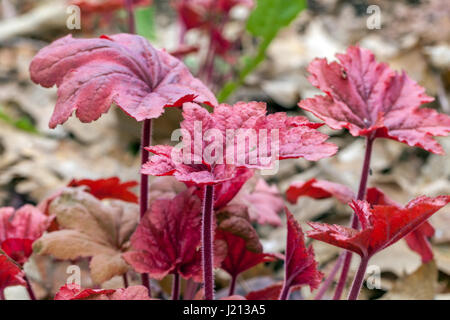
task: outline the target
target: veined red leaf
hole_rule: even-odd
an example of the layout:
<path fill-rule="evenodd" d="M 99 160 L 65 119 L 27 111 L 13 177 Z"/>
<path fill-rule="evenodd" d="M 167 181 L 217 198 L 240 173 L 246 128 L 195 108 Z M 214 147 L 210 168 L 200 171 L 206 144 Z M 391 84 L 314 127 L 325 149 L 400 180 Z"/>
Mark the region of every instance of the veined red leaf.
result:
<path fill-rule="evenodd" d="M 441 196 L 433 198 L 422 196 L 411 201 L 404 207 L 400 207 L 389 205 L 379 205 L 371 206 L 367 201 L 352 201 L 351 206 L 357 215 L 361 224 L 361 230 L 358 230 L 341 226 L 310 222 L 309 225 L 314 229 L 307 233 L 309 237 L 352 251 L 363 257 L 368 258 L 383 249 L 393 244 L 418 227 L 432 215 L 447 204 L 450 200 L 450 196 Z"/>
<path fill-rule="evenodd" d="M 135 187 L 139 184 L 135 181 L 121 182 L 119 178 L 115 177 L 111 177 L 113 178 L 93 180 L 88 179 L 76 180 L 75 179 L 70 182 L 68 186 L 71 187 L 86 186 L 90 189 L 88 191 L 97 198 L 101 200 L 104 199 L 117 199 L 129 202 L 138 203 L 138 198 L 132 191 L 128 190 Z"/>
<path fill-rule="evenodd" d="M 289 293 L 289 290 L 298 288 L 304 285 L 309 285 L 312 291 L 318 287 L 323 277 L 322 273 L 318 271 L 312 246 L 306 247 L 304 240 L 304 235 L 300 226 L 288 209 L 286 207 L 287 225 L 287 237 L 285 265 L 285 274 L 284 287 Z"/>
<path fill-rule="evenodd" d="M 153 202 L 149 210 L 142 219 L 137 229 L 131 238 L 131 250 L 123 255 L 124 259 L 139 273 L 148 273 L 152 278 L 161 279 L 171 273 L 178 273 L 185 278 L 201 279 L 201 253 L 200 249 L 201 235 L 201 202 L 194 194 L 194 188 L 190 188 L 171 199 L 158 199 Z M 216 256 L 215 263 L 219 265 L 223 257 L 219 259 L 220 255 L 224 256 L 222 248 L 216 248 L 215 252 Z"/>
<path fill-rule="evenodd" d="M 207 103 L 213 106 L 217 104 L 215 97 L 198 79 L 194 78 L 184 64 L 164 51 L 153 48 L 145 38 L 136 35 L 118 34 L 109 37 L 105 35 L 98 39 L 75 39 L 70 35 L 58 40 L 41 50 L 34 58 L 30 67 L 31 78 L 36 83 L 46 87 L 58 86 L 58 99 L 49 126 L 53 128 L 63 123 L 76 111 L 76 116 L 83 122 L 90 122 L 96 120 L 104 113 L 108 111 L 112 103 L 116 104 L 125 112 L 138 121 L 159 117 L 163 113 L 164 107 L 171 107 L 180 106 L 185 102 Z"/>
<path fill-rule="evenodd" d="M 356 47 L 349 47 L 346 53 L 337 55 L 340 62 L 327 63 L 326 59 L 316 59 L 309 66 L 308 70 L 310 74 L 309 81 L 315 86 L 323 91 L 326 95 L 303 100 L 299 103 L 300 107 L 311 112 L 324 121 L 333 129 L 347 128 L 353 136 L 372 136 L 388 138 L 413 146 L 420 147 L 428 151 L 439 154 L 443 153 L 442 147 L 434 140 L 432 136 L 446 136 L 450 131 L 450 117 L 444 114 L 440 114 L 432 109 L 418 108 L 423 104 L 434 100 L 425 94 L 425 90 L 404 73 L 398 73 L 389 68 L 387 64 L 376 62 L 374 55 L 369 50 Z"/>

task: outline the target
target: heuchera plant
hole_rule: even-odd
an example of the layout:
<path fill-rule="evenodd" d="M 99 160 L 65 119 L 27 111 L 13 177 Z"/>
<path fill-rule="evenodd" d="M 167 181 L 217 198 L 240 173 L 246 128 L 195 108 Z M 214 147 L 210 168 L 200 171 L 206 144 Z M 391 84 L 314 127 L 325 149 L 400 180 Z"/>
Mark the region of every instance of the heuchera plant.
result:
<path fill-rule="evenodd" d="M 75 284 L 63 285 L 54 299 L 151 300 L 149 277 L 157 280 L 173 275 L 172 300 L 181 299 L 181 278 L 188 279 L 183 298 L 214 299 L 214 268 L 223 268 L 231 278 L 228 299 L 246 299 L 234 294 L 238 275 L 261 263 L 284 259 L 284 280 L 247 294 L 247 299 L 288 299 L 292 291 L 306 285 L 312 290 L 318 288 L 323 278 L 311 246 L 307 247 L 302 229 L 291 213 L 286 209 L 287 230 L 285 255 L 264 252 L 255 224 L 283 225 L 278 213 L 283 210 L 283 202 L 275 187 L 261 180 L 251 181 L 256 170 L 272 171 L 280 160 L 303 158 L 311 162 L 333 156 L 338 148 L 327 141 L 328 136 L 316 130 L 323 124 L 313 123 L 303 116 L 288 116 L 284 113 L 267 114 L 266 104 L 261 102 L 239 102 L 233 105 L 218 104 L 215 96 L 202 82 L 194 77 L 183 63 L 163 50 L 155 49 L 144 38 L 131 34 L 120 34 L 94 39 L 75 39 L 70 36 L 60 39 L 41 50 L 32 61 L 30 71 L 32 80 L 45 87 L 58 87 L 58 98 L 49 126 L 53 128 L 67 121 L 73 112 L 81 122 L 95 121 L 114 104 L 130 116 L 143 124 L 140 193 L 138 198 L 131 192 L 136 182 L 121 182 L 118 178 L 73 180 L 68 186 L 42 202 L 37 209 L 28 205 L 16 211 L 11 208 L 0 208 L 0 297 L 4 298 L 2 289 L 12 285 L 25 285 L 34 300 L 30 284 L 21 268 L 31 254 L 31 245 L 34 252 L 65 260 L 88 258 L 91 277 L 97 286 L 116 276 L 122 276 L 124 287 L 114 290 L 83 288 Z M 439 154 L 443 153 L 442 148 L 432 137 L 450 133 L 450 117 L 419 106 L 431 101 L 422 88 L 404 73 L 393 72 L 386 64 L 377 63 L 372 53 L 358 47 L 350 47 L 346 54 L 338 55 L 339 62 L 328 63 L 323 59 L 316 59 L 309 67 L 311 82 L 326 94 L 299 102 L 300 107 L 313 113 L 333 129 L 347 128 L 353 136 L 363 136 L 366 140 L 366 150 L 358 194 L 349 188 L 335 183 L 314 179 L 292 185 L 287 192 L 287 199 L 294 203 L 301 195 L 320 199 L 332 197 L 349 204 L 355 213 L 350 227 L 310 222 L 309 237 L 347 250 L 337 261 L 317 297 L 322 297 L 338 270 L 343 265 L 334 297 L 339 300 L 345 285 L 352 251 L 361 256 L 361 263 L 348 298 L 357 299 L 369 259 L 376 253 L 405 237 L 411 248 L 421 254 L 423 261 L 430 261 L 432 254 L 427 239 L 433 232 L 426 220 L 450 201 L 450 196 L 419 197 L 402 206 L 392 201 L 378 189 L 367 189 L 373 141 L 377 138 L 389 138 Z M 218 1 L 207 18 L 195 6 L 209 1 L 177 1 L 180 15 L 186 15 L 186 21 L 200 27 L 218 31 L 234 5 L 250 1 Z M 181 107 L 183 119 L 180 125 L 181 146 L 151 145 L 151 120 L 161 116 L 166 107 Z M 292 20 L 303 7 L 303 2 L 292 0 L 290 15 L 270 17 L 276 22 L 275 32 L 270 27 L 255 33 L 263 39 L 263 53 L 280 28 Z M 131 269 L 142 274 L 142 286 L 128 286 L 127 274 Z M 134 33 L 133 1 L 125 1 L 129 14 L 130 33 Z M 148 190 L 148 175 L 165 177 L 153 182 L 154 190 Z M 270 2 L 259 2 L 260 13 L 270 9 Z M 260 54 L 247 70 L 251 70 L 262 60 Z M 57 223 L 45 234 L 54 216 Z M 277 1 L 277 11 L 285 3 Z M 198 291 L 197 282 L 203 283 L 203 288 Z M 251 25 L 262 22 L 256 17 Z M 214 108 L 210 112 L 202 103 Z"/>

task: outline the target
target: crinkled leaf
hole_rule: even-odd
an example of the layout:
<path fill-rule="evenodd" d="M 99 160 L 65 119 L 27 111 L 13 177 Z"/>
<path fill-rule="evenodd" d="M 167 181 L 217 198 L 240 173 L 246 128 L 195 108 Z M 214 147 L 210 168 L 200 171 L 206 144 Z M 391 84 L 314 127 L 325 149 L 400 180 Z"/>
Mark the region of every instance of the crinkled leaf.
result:
<path fill-rule="evenodd" d="M 142 219 L 131 239 L 132 250 L 124 254 L 124 258 L 137 272 L 149 274 L 151 278 L 161 279 L 170 273 L 178 273 L 185 278 L 192 278 L 199 279 L 201 275 L 201 253 L 200 249 L 201 239 L 201 202 L 194 194 L 194 188 L 190 188 L 171 199 L 158 199 L 153 202 L 149 210 Z M 224 255 L 221 248 L 216 248 L 216 263 L 220 263 L 219 255 Z"/>
<path fill-rule="evenodd" d="M 312 290 L 316 289 L 322 280 L 323 274 L 317 270 L 317 263 L 315 260 L 313 247 L 311 246 L 307 248 L 304 241 L 304 235 L 300 226 L 288 209 L 286 207 L 287 225 L 287 240 L 286 247 L 285 270 L 285 286 L 294 289 L 304 285 L 309 285 Z"/>
<path fill-rule="evenodd" d="M 363 257 L 369 257 L 381 250 L 393 244 L 418 227 L 432 215 L 447 204 L 450 200 L 450 196 L 441 196 L 433 198 L 422 196 L 411 201 L 404 207 L 399 207 L 390 205 L 376 205 L 371 207 L 369 203 L 365 201 L 352 201 L 351 206 L 357 215 L 361 224 L 361 230 L 357 230 L 336 225 L 331 225 L 319 223 L 308 223 L 314 229 L 308 232 L 309 237 L 352 251 Z"/>
<path fill-rule="evenodd" d="M 129 240 L 137 225 L 139 217 L 139 209 L 137 205 L 119 200 L 110 200 L 103 202 L 79 188 L 66 188 L 61 195 L 52 201 L 49 209 L 52 214 L 56 215 L 61 230 L 48 233 L 35 242 L 33 246 L 34 251 L 40 254 L 48 254 L 62 260 L 71 260 L 81 257 L 91 257 L 90 267 L 93 280 L 97 283 L 101 283 L 113 277 L 127 272 L 128 266 L 121 258 L 121 254 L 129 249 Z"/>
<path fill-rule="evenodd" d="M 5 255 L 0 254 L 0 291 L 2 292 L 6 287 L 20 285 L 26 286 L 26 283 L 24 279 L 24 274 L 22 270 L 12 261 Z"/>
<path fill-rule="evenodd" d="M 213 114 L 193 103 L 186 103 L 183 107 L 183 115 L 184 119 L 181 124 L 183 141 L 183 147 L 180 149 L 168 146 L 154 146 L 146 148 L 155 155 L 142 167 L 142 173 L 155 176 L 173 175 L 180 181 L 202 185 L 222 183 L 235 177 L 237 173 L 237 169 L 243 167 L 264 169 L 273 168 L 277 160 L 303 157 L 308 160 L 314 161 L 334 155 L 337 150 L 337 146 L 325 142 L 328 136 L 315 130 L 321 124 L 315 124 L 300 116 L 294 117 L 287 117 L 285 113 L 279 113 L 266 115 L 266 104 L 255 102 L 239 102 L 233 106 L 222 104 L 214 109 Z M 264 132 L 267 138 L 259 143 L 248 141 L 247 137 L 259 138 Z M 210 133 L 214 133 L 212 141 L 206 138 Z M 218 148 L 224 152 L 219 153 Z"/>
<path fill-rule="evenodd" d="M 282 289 L 283 284 L 282 283 L 278 283 L 269 286 L 263 289 L 251 292 L 246 295 L 246 299 L 249 300 L 278 300 L 279 297 Z"/>
<path fill-rule="evenodd" d="M 341 202 L 345 203 L 349 202 L 356 197 L 354 193 L 349 187 L 339 184 L 324 180 L 311 179 L 305 182 L 295 182 L 291 184 L 286 192 L 286 196 L 288 201 L 295 204 L 299 197 L 306 196 L 316 199 L 322 199 L 332 197 L 334 197 Z"/>
<path fill-rule="evenodd" d="M 214 96 L 198 79 L 194 78 L 184 64 L 164 51 L 153 48 L 144 38 L 136 35 L 118 34 L 110 37 L 104 36 L 98 39 L 75 39 L 70 35 L 58 40 L 41 50 L 34 58 L 30 67 L 31 78 L 36 83 L 46 87 L 58 86 L 58 99 L 49 126 L 53 128 L 63 123 L 76 111 L 76 116 L 83 122 L 90 122 L 96 120 L 104 113 L 108 111 L 112 103 L 117 104 L 125 112 L 138 121 L 159 117 L 163 113 L 164 107 L 180 106 L 185 102 L 193 101 L 215 105 L 216 101 Z"/>
<path fill-rule="evenodd" d="M 93 180 L 87 179 L 77 180 L 73 180 L 69 183 L 69 187 L 87 186 L 89 189 L 88 191 L 97 198 L 101 200 L 104 199 L 117 199 L 129 202 L 138 203 L 138 198 L 130 189 L 136 187 L 139 183 L 135 181 L 121 182 L 120 179 L 116 177 L 111 177 L 113 178 Z"/>
<path fill-rule="evenodd" d="M 349 47 L 346 53 L 337 55 L 340 62 L 327 63 L 326 59 L 316 59 L 309 66 L 308 70 L 310 74 L 309 81 L 315 86 L 323 91 L 326 95 L 303 100 L 299 103 L 300 107 L 313 113 L 333 129 L 347 128 L 353 136 L 366 136 L 373 135 L 379 137 L 389 138 L 439 154 L 443 153 L 442 147 L 434 140 L 432 136 L 446 136 L 450 131 L 450 117 L 444 114 L 440 114 L 433 109 L 419 108 L 421 104 L 433 101 L 431 97 L 427 96 L 424 89 L 407 76 L 405 72 L 399 73 L 389 68 L 387 64 L 376 62 L 374 55 L 369 50 L 356 47 Z"/>

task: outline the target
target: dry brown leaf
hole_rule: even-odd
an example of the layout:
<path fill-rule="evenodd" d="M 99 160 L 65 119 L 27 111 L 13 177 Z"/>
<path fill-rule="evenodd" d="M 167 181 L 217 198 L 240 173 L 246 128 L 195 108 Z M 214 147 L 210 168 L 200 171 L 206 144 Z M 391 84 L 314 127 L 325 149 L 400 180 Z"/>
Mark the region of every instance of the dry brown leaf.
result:
<path fill-rule="evenodd" d="M 54 200 L 50 207 L 50 213 L 55 215 L 62 230 L 57 231 L 46 234 L 34 243 L 33 248 L 38 254 L 48 254 L 62 260 L 75 259 L 81 257 L 92 257 L 90 264 L 91 276 L 94 282 L 102 283 L 117 275 L 127 272 L 129 267 L 121 257 L 121 254 L 127 250 L 129 245 L 129 238 L 137 226 L 139 214 L 137 205 L 117 200 L 107 201 L 101 201 L 79 188 L 66 188 L 59 197 Z"/>
<path fill-rule="evenodd" d="M 381 298 L 384 300 L 433 300 L 436 294 L 437 286 L 438 270 L 435 262 L 433 261 L 426 264 L 423 264 L 414 272 L 398 280 L 390 291 Z"/>

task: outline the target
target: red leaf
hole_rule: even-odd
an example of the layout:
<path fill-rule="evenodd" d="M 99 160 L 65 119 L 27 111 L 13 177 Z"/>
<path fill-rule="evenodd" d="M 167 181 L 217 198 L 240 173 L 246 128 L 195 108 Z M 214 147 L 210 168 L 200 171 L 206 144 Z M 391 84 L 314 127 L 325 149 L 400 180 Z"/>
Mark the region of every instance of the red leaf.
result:
<path fill-rule="evenodd" d="M 29 239 L 25 239 L 9 238 L 2 242 L 1 243 L 1 249 L 12 259 L 19 264 L 22 265 L 26 262 L 33 252 L 32 247 L 33 241 Z"/>
<path fill-rule="evenodd" d="M 89 187 L 89 193 L 90 193 L 100 200 L 105 199 L 119 199 L 124 201 L 138 203 L 138 197 L 131 191 L 129 189 L 137 186 L 139 182 L 132 181 L 121 183 L 120 179 L 116 177 L 105 179 L 91 180 L 87 179 L 79 180 L 73 180 L 69 183 L 68 187 L 74 187 L 85 186 Z"/>
<path fill-rule="evenodd" d="M 295 289 L 303 285 L 309 285 L 312 290 L 316 289 L 319 285 L 323 277 L 323 274 L 317 270 L 317 263 L 314 257 L 314 252 L 312 246 L 307 248 L 304 241 L 304 235 L 300 226 L 286 207 L 287 225 L 287 239 L 285 265 L 285 285 L 286 287 Z"/>
<path fill-rule="evenodd" d="M 88 13 L 98 13 L 115 11 L 124 7 L 124 0 L 72 0 L 70 4 L 79 6 L 83 14 Z M 148 6 L 152 4 L 152 0 L 133 0 L 133 5 L 138 6 Z"/>
<path fill-rule="evenodd" d="M 430 102 L 434 99 L 426 95 L 424 89 L 407 76 L 405 72 L 397 73 L 383 63 L 377 63 L 371 51 L 357 47 L 348 47 L 346 54 L 337 54 L 340 63 L 332 62 L 328 64 L 325 59 L 316 59 L 309 66 L 308 70 L 311 75 L 308 80 L 315 86 L 323 91 L 326 95 L 303 100 L 299 103 L 300 107 L 313 113 L 333 129 L 347 128 L 353 136 L 368 136 L 373 134 L 377 137 L 389 138 L 439 154 L 443 153 L 442 147 L 434 140 L 432 136 L 446 136 L 450 131 L 450 117 L 444 114 L 440 114 L 433 109 L 419 108 L 421 104 Z"/>
<path fill-rule="evenodd" d="M 411 232 L 405 236 L 405 240 L 410 249 L 418 253 L 421 257 L 424 264 L 432 260 L 434 255 L 428 238 L 430 238 L 434 235 L 435 231 L 432 225 L 427 221 L 425 221 L 419 226 Z M 372 205 L 389 205 L 396 206 L 400 208 L 401 206 L 394 201 L 387 197 L 382 191 L 377 188 L 368 188 L 366 196 L 366 200 Z"/>
<path fill-rule="evenodd" d="M 16 211 L 10 207 L 0 208 L 0 243 L 10 238 L 23 239 L 29 239 L 33 241 L 40 237 L 49 225 L 50 219 L 38 209 L 30 205 L 25 205 Z"/>
<path fill-rule="evenodd" d="M 148 273 L 152 278 L 161 279 L 170 273 L 178 273 L 186 278 L 197 277 L 201 272 L 201 254 L 200 249 L 201 231 L 201 204 L 199 200 L 193 193 L 194 189 L 192 188 L 181 193 L 172 199 L 159 199 L 154 201 L 149 210 L 142 219 L 131 239 L 132 250 L 123 255 L 124 259 L 139 273 Z"/>
<path fill-rule="evenodd" d="M 20 285 L 26 286 L 26 283 L 24 279 L 24 274 L 22 270 L 13 262 L 9 259 L 6 255 L 0 254 L 0 291 L 1 293 L 6 287 Z"/>
<path fill-rule="evenodd" d="M 215 200 L 214 205 L 215 210 L 225 207 L 237 194 L 241 189 L 244 184 L 253 176 L 254 172 L 253 170 L 244 168 L 237 169 L 235 177 L 230 180 L 224 182 L 215 186 L 214 191 L 214 196 Z"/>
<path fill-rule="evenodd" d="M 282 283 L 278 283 L 267 287 L 261 290 L 253 291 L 247 294 L 246 297 L 247 300 L 278 300 L 279 297 L 282 289 Z"/>
<path fill-rule="evenodd" d="M 296 203 L 299 197 L 306 196 L 316 199 L 322 199 L 331 197 L 335 197 L 336 199 L 344 203 L 348 203 L 355 198 L 354 192 L 349 188 L 343 185 L 323 180 L 311 179 L 305 182 L 296 182 L 290 185 L 286 192 L 286 196 L 288 201 L 294 204 Z"/>
<path fill-rule="evenodd" d="M 362 257 L 370 257 L 381 250 L 391 245 L 399 240 L 418 227 L 432 215 L 450 201 L 450 196 L 441 196 L 434 198 L 430 198 L 423 196 L 410 201 L 405 207 L 390 206 L 388 205 L 376 205 L 371 208 L 369 203 L 365 201 L 353 201 L 350 205 L 357 215 L 361 224 L 362 230 L 357 230 L 341 226 L 310 222 L 309 224 L 313 229 L 307 233 L 309 237 L 352 251 L 358 254 Z"/>
<path fill-rule="evenodd" d="M 228 272 L 232 277 L 236 277 L 243 272 L 261 263 L 265 262 L 274 261 L 275 257 L 271 254 L 259 253 L 250 251 L 247 247 L 247 244 L 245 239 L 239 236 L 235 235 L 230 232 L 225 231 L 219 229 L 217 233 L 217 238 L 225 240 L 228 248 L 226 257 L 222 264 L 221 268 Z"/>
<path fill-rule="evenodd" d="M 83 122 L 90 122 L 96 120 L 104 113 L 108 111 L 112 103 L 116 104 L 125 112 L 138 121 L 159 117 L 163 113 L 164 107 L 180 106 L 185 102 L 195 101 L 199 103 L 206 103 L 213 106 L 217 104 L 215 97 L 198 79 L 194 78 L 184 64 L 164 51 L 153 48 L 143 37 L 126 34 L 120 34 L 109 37 L 104 36 L 98 39 L 75 39 L 70 35 L 58 40 L 41 50 L 34 58 L 30 67 L 31 78 L 36 83 L 46 87 L 51 87 L 56 84 L 58 88 L 58 99 L 49 126 L 53 128 L 63 123 L 76 111 L 76 116 Z"/>
<path fill-rule="evenodd" d="M 191 103 L 184 104 L 183 109 L 184 120 L 181 124 L 183 143 L 183 149 L 178 149 L 168 146 L 153 146 L 146 149 L 155 154 L 142 168 L 142 173 L 155 176 L 173 175 L 180 181 L 202 185 L 218 184 L 231 179 L 235 177 L 239 167 L 267 169 L 273 168 L 277 160 L 303 157 L 308 160 L 314 161 L 335 154 L 337 150 L 336 146 L 325 142 L 329 137 L 315 130 L 320 125 L 311 123 L 304 117 L 287 117 L 285 113 L 279 113 L 266 115 L 266 104 L 254 102 L 247 103 L 241 102 L 231 106 L 222 104 L 214 109 L 211 114 L 205 109 Z M 260 143 L 247 142 L 245 133 L 249 133 L 255 138 L 265 133 L 268 138 Z M 215 134 L 212 143 L 207 138 L 210 133 Z M 272 143 L 272 134 L 278 134 L 277 138 Z M 277 143 L 280 148 L 271 148 Z"/>
<path fill-rule="evenodd" d="M 115 290 L 109 289 L 82 289 L 79 285 L 75 284 L 67 284 L 62 287 L 58 291 L 55 296 L 55 300 L 151 300 L 148 294 L 148 290 L 143 286 L 131 286 L 127 288 L 120 288 Z"/>

